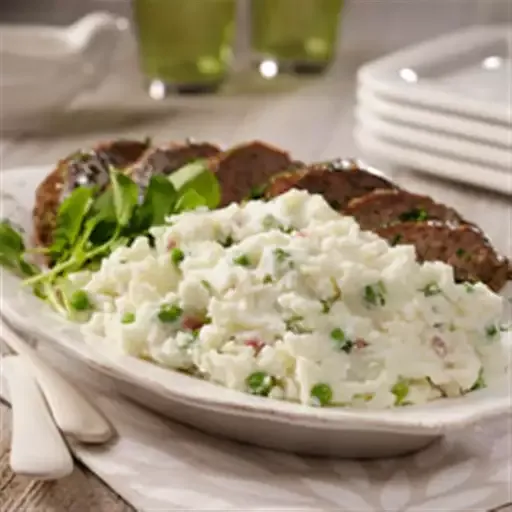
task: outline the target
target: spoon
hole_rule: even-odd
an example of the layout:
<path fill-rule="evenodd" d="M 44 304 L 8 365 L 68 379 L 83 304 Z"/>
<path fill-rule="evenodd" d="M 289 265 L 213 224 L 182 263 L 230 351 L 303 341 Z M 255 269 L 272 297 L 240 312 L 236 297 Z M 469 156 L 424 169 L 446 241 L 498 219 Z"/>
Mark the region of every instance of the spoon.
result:
<path fill-rule="evenodd" d="M 73 470 L 73 460 L 64 440 L 53 420 L 35 379 L 31 376 L 21 358 L 17 356 L 4 356 L 1 362 L 2 373 L 7 381 L 12 409 L 12 435 L 10 457 L 10 465 L 14 473 L 42 480 L 52 480 L 62 478 L 70 474 Z"/>
<path fill-rule="evenodd" d="M 32 372 L 38 383 L 52 413 L 56 424 L 64 434 L 70 436 L 83 443 L 97 444 L 104 443 L 111 439 L 114 434 L 113 428 L 105 418 L 81 393 L 43 360 L 36 351 L 32 348 L 8 326 L 4 319 L 0 317 L 0 334 L 5 343 L 22 358 Z"/>

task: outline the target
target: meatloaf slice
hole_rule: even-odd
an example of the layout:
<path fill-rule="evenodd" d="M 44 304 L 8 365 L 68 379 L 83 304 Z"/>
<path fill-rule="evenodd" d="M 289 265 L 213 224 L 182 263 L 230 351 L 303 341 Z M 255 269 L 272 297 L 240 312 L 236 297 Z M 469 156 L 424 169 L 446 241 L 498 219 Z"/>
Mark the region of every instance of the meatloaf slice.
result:
<path fill-rule="evenodd" d="M 252 195 L 256 189 L 267 183 L 271 176 L 292 166 L 292 161 L 286 152 L 259 141 L 252 141 L 232 148 L 209 160 L 209 168 L 216 174 L 219 181 L 222 193 L 221 206 L 225 206 L 233 202 L 240 202 Z"/>
<path fill-rule="evenodd" d="M 335 160 L 337 161 L 315 164 L 299 170 L 281 174 L 272 179 L 266 192 L 266 197 L 270 198 L 283 193 L 292 188 L 302 189 L 314 194 L 321 194 L 332 207 L 341 211 L 353 199 L 364 195 L 377 189 L 394 189 L 397 187 L 384 177 L 369 170 L 353 165 L 348 166 L 343 162 L 354 162 L 343 160 Z"/>
<path fill-rule="evenodd" d="M 470 225 L 462 225 L 456 226 L 436 221 L 427 221 L 422 223 L 406 222 L 381 227 L 375 230 L 378 235 L 389 241 L 392 245 L 401 244 L 411 244 L 415 246 L 417 256 L 419 261 L 441 261 L 451 265 L 454 269 L 454 275 L 457 282 L 476 282 L 481 281 L 497 292 L 501 290 L 509 278 L 509 262 L 497 253 L 483 233 L 475 227 Z"/>
<path fill-rule="evenodd" d="M 197 143 L 188 141 L 184 143 L 171 143 L 165 146 L 148 149 L 133 165 L 129 172 L 133 180 L 142 187 L 147 187 L 151 176 L 155 174 L 169 174 L 187 164 L 200 159 L 208 159 L 222 152 L 218 146 L 208 143 Z"/>
<path fill-rule="evenodd" d="M 148 147 L 148 141 L 124 140 L 103 143 L 91 150 L 77 152 L 60 161 L 55 169 L 41 182 L 36 190 L 35 205 L 33 210 L 34 236 L 35 243 L 40 246 L 49 246 L 52 241 L 55 221 L 59 206 L 63 198 L 76 187 L 97 185 L 101 188 L 107 185 L 109 181 L 109 166 L 123 168 L 134 162 Z"/>
<path fill-rule="evenodd" d="M 373 230 L 397 222 L 435 220 L 456 224 L 468 224 L 454 209 L 442 204 L 436 203 L 431 197 L 414 194 L 403 190 L 377 189 L 361 197 L 353 199 L 343 211 L 345 215 L 353 216 L 364 230 Z"/>

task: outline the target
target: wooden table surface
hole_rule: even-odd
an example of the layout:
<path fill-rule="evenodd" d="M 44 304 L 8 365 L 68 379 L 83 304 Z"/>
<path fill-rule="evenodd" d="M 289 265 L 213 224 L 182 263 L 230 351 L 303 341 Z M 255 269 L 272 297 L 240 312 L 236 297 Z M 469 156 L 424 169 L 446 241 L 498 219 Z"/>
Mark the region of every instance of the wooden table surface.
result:
<path fill-rule="evenodd" d="M 136 78 L 111 76 L 100 89 L 79 99 L 72 112 L 57 115 L 44 133 L 32 136 L 20 134 L 0 139 L 0 168 L 52 163 L 74 150 L 107 138 L 149 135 L 158 141 L 181 139 L 188 136 L 230 144 L 255 138 L 267 140 L 290 151 L 298 159 L 311 160 L 339 156 L 359 155 L 352 137 L 355 70 L 370 55 L 342 54 L 329 73 L 321 78 L 298 79 L 283 77 L 268 83 L 251 73 L 244 73 L 234 78 L 221 95 L 210 97 L 189 97 L 171 98 L 164 103 L 149 103 Z M 2 512 L 21 510 L 69 511 L 103 510 L 111 512 L 133 510 L 84 467 L 78 466 L 73 475 L 57 483 L 41 483 L 13 475 L 8 466 L 10 415 L 7 405 L 0 404 L 1 431 L 0 450 L 0 505 Z M 413 190 L 430 195 L 455 207 L 465 216 L 481 225 L 501 251 L 511 256 L 512 198 L 472 188 L 401 169 L 386 168 L 398 182 Z M 512 506 L 504 504 L 500 510 L 512 511 Z"/>

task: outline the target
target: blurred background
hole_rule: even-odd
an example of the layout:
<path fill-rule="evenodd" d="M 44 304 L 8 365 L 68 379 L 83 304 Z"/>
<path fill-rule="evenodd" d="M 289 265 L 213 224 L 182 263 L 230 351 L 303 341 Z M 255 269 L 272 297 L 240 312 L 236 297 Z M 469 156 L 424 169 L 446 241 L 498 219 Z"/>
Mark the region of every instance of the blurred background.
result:
<path fill-rule="evenodd" d="M 406 44 L 476 23 L 502 23 L 512 21 L 512 9 L 510 0 L 346 0 L 341 21 L 342 31 L 339 44 L 348 49 L 353 48 L 384 52 L 396 49 Z M 85 14 L 95 10 L 107 11 L 125 16 L 131 16 L 131 0 L 2 0 L 0 7 L 0 23 L 39 23 L 63 25 L 71 23 Z M 247 3 L 247 0 L 239 0 L 239 3 Z"/>

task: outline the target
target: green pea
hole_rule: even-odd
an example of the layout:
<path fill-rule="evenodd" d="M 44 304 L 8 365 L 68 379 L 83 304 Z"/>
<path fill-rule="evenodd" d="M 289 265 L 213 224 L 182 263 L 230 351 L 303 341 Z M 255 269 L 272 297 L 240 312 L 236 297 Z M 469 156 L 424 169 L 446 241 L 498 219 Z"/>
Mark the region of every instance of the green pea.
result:
<path fill-rule="evenodd" d="M 310 395 L 313 400 L 315 405 L 326 406 L 330 404 L 332 400 L 332 396 L 333 396 L 331 387 L 327 384 L 323 383 L 318 383 L 311 388 Z"/>
<path fill-rule="evenodd" d="M 92 309 L 93 307 L 88 295 L 84 290 L 78 290 L 72 293 L 70 298 L 69 303 L 72 308 L 77 311 L 86 311 Z"/>
<path fill-rule="evenodd" d="M 178 320 L 181 315 L 182 315 L 183 311 L 179 306 L 175 305 L 167 304 L 163 304 L 160 308 L 158 315 L 159 320 L 164 323 L 172 323 Z"/>
<path fill-rule="evenodd" d="M 260 372 L 255 372 L 248 376 L 246 380 L 246 384 L 251 394 L 262 396 L 268 396 L 268 395 L 275 383 L 275 379 L 271 376 L 264 372 L 258 371 Z"/>
<path fill-rule="evenodd" d="M 409 385 L 406 380 L 400 379 L 394 385 L 391 390 L 396 397 L 395 401 L 395 405 L 400 405 L 403 403 L 409 392 Z"/>
<path fill-rule="evenodd" d="M 171 252 L 171 259 L 174 265 L 178 266 L 184 259 L 185 257 L 184 253 L 181 249 L 177 248 L 173 248 Z"/>

